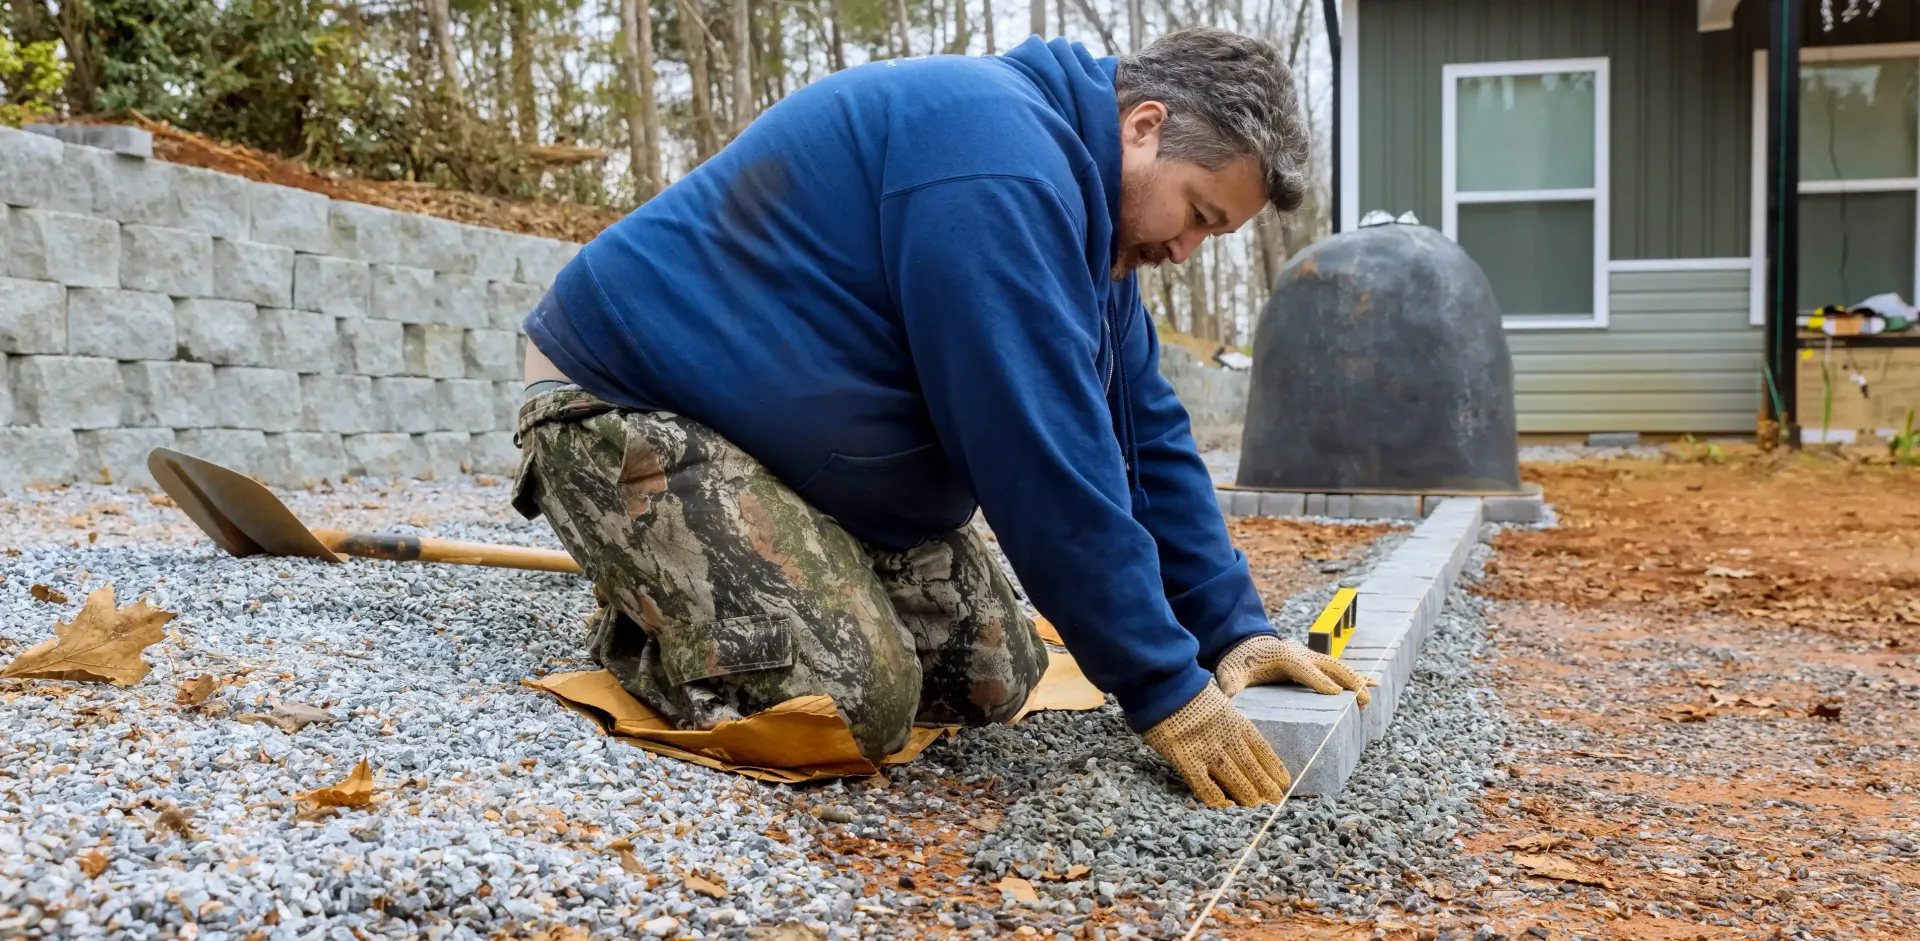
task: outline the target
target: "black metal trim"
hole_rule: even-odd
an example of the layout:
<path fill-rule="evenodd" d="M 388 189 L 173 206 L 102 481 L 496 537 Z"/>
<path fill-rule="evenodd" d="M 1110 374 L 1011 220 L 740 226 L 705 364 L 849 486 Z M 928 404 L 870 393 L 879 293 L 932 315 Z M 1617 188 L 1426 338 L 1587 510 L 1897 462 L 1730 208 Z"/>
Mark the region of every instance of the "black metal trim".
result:
<path fill-rule="evenodd" d="M 1796 351 L 1799 238 L 1800 63 L 1804 13 L 1802 0 L 1769 0 L 1769 38 L 1767 68 L 1767 163 L 1766 352 L 1767 406 L 1770 417 L 1787 425 L 1788 440 L 1798 446 Z"/>
<path fill-rule="evenodd" d="M 1329 207 L 1330 232 L 1337 233 L 1342 232 L 1342 154 L 1343 150 L 1342 101 L 1342 42 L 1338 12 L 1339 0 L 1322 0 L 1322 16 L 1331 54 L 1332 72 L 1332 110 L 1331 129 Z"/>

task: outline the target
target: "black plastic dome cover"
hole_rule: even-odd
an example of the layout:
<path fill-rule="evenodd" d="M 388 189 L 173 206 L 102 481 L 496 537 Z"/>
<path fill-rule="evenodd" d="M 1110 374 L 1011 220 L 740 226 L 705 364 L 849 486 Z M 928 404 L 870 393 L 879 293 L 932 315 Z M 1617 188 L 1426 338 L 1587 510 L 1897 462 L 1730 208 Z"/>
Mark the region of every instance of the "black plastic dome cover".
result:
<path fill-rule="evenodd" d="M 1433 228 L 1389 223 L 1331 236 L 1309 247 L 1285 266 L 1257 326 L 1249 402 L 1236 485 L 1244 488 L 1317 492 L 1520 492 L 1512 364 L 1496 300 L 1481 268 L 1458 245 Z"/>

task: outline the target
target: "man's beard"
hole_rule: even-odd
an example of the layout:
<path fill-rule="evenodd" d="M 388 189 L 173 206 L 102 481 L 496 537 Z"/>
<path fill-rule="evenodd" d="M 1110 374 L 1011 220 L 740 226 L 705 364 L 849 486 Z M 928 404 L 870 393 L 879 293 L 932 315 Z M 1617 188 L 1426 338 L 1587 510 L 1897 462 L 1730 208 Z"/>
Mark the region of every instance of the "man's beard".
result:
<path fill-rule="evenodd" d="M 1121 183 L 1119 231 L 1117 237 L 1118 246 L 1111 273 L 1113 281 L 1121 280 L 1138 268 L 1156 266 L 1166 261 L 1167 257 L 1164 247 L 1157 243 L 1134 244 L 1134 235 L 1139 229 L 1136 207 L 1143 203 L 1157 176 L 1156 170 L 1148 169 L 1135 174 L 1124 174 Z"/>

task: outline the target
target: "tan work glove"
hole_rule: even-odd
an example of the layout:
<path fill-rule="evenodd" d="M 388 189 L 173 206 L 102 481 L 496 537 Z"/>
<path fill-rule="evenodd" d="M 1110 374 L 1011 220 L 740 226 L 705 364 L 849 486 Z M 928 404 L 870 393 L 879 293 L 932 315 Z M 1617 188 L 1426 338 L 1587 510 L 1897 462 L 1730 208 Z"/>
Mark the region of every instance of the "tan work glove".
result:
<path fill-rule="evenodd" d="M 1356 705 L 1364 708 L 1371 700 L 1366 687 L 1378 685 L 1378 681 L 1363 678 L 1337 659 L 1310 650 L 1299 642 L 1269 634 L 1260 634 L 1248 638 L 1237 645 L 1221 658 L 1214 670 L 1216 681 L 1227 696 L 1235 696 L 1248 686 L 1287 681 L 1308 687 L 1322 694 L 1334 695 L 1345 689 L 1356 692 Z"/>
<path fill-rule="evenodd" d="M 1211 681 L 1193 700 L 1142 734 L 1146 743 L 1169 761 L 1195 794 L 1210 807 L 1224 807 L 1236 802 L 1246 806 L 1283 800 L 1291 780 L 1288 771 L 1249 720 L 1233 708 L 1228 697 Z"/>

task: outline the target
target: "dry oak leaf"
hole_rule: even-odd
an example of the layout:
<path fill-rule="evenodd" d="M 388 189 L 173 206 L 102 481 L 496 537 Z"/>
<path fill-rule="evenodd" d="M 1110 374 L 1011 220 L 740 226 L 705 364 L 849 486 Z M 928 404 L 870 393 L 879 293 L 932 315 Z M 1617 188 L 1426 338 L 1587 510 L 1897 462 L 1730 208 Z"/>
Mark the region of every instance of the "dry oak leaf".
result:
<path fill-rule="evenodd" d="M 995 812 L 989 812 L 966 822 L 972 827 L 983 832 L 991 833 L 997 831 L 1004 819 L 1002 814 Z"/>
<path fill-rule="evenodd" d="M 1832 720 L 1840 717 L 1842 710 L 1842 703 L 1838 700 L 1829 700 L 1817 704 L 1812 707 L 1809 716 Z"/>
<path fill-rule="evenodd" d="M 29 593 L 35 600 L 56 604 L 67 604 L 68 598 L 65 594 L 53 589 L 46 585 L 37 583 L 30 586 Z"/>
<path fill-rule="evenodd" d="M 276 725 L 285 733 L 292 734 L 312 724 L 325 724 L 338 721 L 337 717 L 322 709 L 302 703 L 283 701 L 275 703 L 271 714 L 245 713 L 234 716 L 235 721 L 251 723 L 264 723 Z"/>
<path fill-rule="evenodd" d="M 731 896 L 731 891 L 724 885 L 697 875 L 689 875 L 684 877 L 683 882 L 687 889 L 716 899 L 723 899 Z"/>
<path fill-rule="evenodd" d="M 204 703 L 218 686 L 211 675 L 202 673 L 182 681 L 179 685 L 175 700 L 177 705 L 190 706 L 198 706 Z"/>
<path fill-rule="evenodd" d="M 88 851 L 79 858 L 79 865 L 84 875 L 90 879 L 96 878 L 107 870 L 110 864 L 109 858 L 97 848 Z"/>
<path fill-rule="evenodd" d="M 588 933 L 577 927 L 569 925 L 552 925 L 534 934 L 528 941 L 591 941 L 591 937 Z"/>
<path fill-rule="evenodd" d="M 69 622 L 56 623 L 56 637 L 27 649 L 0 671 L 0 676 L 74 681 L 111 682 L 125 687 L 142 681 L 152 667 L 139 655 L 143 649 L 166 638 L 162 625 L 178 615 L 153 607 L 145 598 L 126 608 L 115 608 L 113 586 L 107 585 L 90 593 L 81 611 Z"/>
<path fill-rule="evenodd" d="M 994 884 L 994 888 L 1004 893 L 1011 893 L 1015 900 L 1028 902 L 1037 901 L 1038 897 L 1033 885 L 1025 879 L 1009 876 Z"/>
<path fill-rule="evenodd" d="M 371 769 L 366 759 L 362 758 L 347 778 L 341 784 L 320 788 L 298 795 L 298 799 L 317 807 L 358 807 L 372 804 L 374 800 Z"/>
<path fill-rule="evenodd" d="M 1545 850 L 1570 842 L 1567 838 L 1553 834 L 1534 834 L 1513 841 L 1507 844 L 1508 848 L 1518 850 Z"/>
<path fill-rule="evenodd" d="M 1527 871 L 1528 875 L 1603 887 L 1611 889 L 1611 884 L 1604 880 L 1585 875 L 1579 868 L 1569 861 L 1549 855 L 1517 853 L 1514 856 L 1514 863 Z"/>
<path fill-rule="evenodd" d="M 747 928 L 746 935 L 749 941 L 823 941 L 827 936 L 824 931 L 817 930 L 797 920 L 788 920 L 776 926 L 761 925 Z"/>

